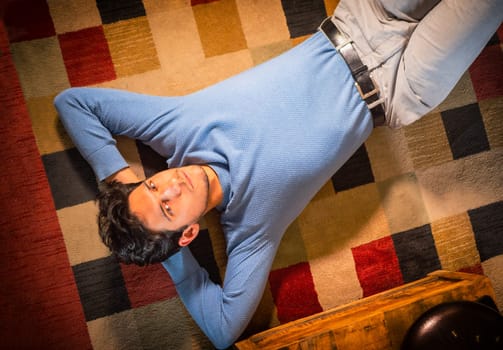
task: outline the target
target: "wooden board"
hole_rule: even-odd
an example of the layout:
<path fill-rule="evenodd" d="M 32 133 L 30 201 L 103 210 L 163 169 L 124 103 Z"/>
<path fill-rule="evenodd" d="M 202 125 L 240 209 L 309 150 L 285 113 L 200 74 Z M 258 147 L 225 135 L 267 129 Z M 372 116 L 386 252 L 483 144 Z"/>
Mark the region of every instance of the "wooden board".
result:
<path fill-rule="evenodd" d="M 280 349 L 285 350 L 310 349 L 331 349 L 344 350 L 365 349 L 370 350 L 399 349 L 406 332 L 415 320 L 424 312 L 434 306 L 444 302 L 464 300 L 475 301 L 485 296 L 489 296 L 494 300 L 494 291 L 488 278 L 484 276 L 457 272 L 437 271 L 418 281 L 317 314 L 288 323 L 257 334 L 235 344 L 235 348 L 242 350 L 257 349 Z"/>

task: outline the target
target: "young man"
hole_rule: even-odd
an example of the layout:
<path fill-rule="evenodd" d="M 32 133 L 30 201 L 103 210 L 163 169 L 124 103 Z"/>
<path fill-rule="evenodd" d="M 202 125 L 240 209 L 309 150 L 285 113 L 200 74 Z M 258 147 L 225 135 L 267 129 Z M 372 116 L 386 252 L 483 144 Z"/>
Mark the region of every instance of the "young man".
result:
<path fill-rule="evenodd" d="M 114 90 L 81 88 L 68 90 L 56 97 L 55 103 L 66 129 L 85 159 L 90 163 L 99 181 L 104 181 L 100 202 L 99 227 L 103 241 L 121 261 L 143 264 L 161 262 L 169 273 L 183 302 L 195 320 L 217 348 L 224 348 L 232 344 L 244 330 L 257 306 L 266 284 L 270 268 L 283 233 L 321 187 L 366 140 L 374 126 L 385 122 L 393 127 L 409 124 L 428 112 L 444 99 L 501 23 L 503 14 L 502 1 L 461 2 L 457 0 L 363 1 L 341 1 L 332 18 L 322 24 L 319 32 L 301 44 L 273 60 L 205 89 L 183 97 L 155 97 Z M 198 219 L 213 207 L 221 212 L 221 222 L 227 245 L 228 264 L 223 286 L 213 284 L 186 247 L 198 235 Z M 139 182 L 117 150 L 112 135 L 125 135 L 142 141 L 166 158 L 169 169 Z"/>

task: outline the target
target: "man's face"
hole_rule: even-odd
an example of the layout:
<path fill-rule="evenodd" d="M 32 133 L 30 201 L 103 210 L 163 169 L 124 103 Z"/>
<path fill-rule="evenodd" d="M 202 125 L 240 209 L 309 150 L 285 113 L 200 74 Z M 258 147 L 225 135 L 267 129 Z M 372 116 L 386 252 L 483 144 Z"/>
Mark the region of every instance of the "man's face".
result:
<path fill-rule="evenodd" d="M 177 230 L 187 225 L 195 223 L 205 212 L 207 208 L 209 190 L 208 177 L 201 166 L 194 165 L 178 168 L 173 168 L 158 173 L 147 179 L 129 194 L 129 207 L 131 212 L 136 215 L 145 227 L 153 231 Z"/>

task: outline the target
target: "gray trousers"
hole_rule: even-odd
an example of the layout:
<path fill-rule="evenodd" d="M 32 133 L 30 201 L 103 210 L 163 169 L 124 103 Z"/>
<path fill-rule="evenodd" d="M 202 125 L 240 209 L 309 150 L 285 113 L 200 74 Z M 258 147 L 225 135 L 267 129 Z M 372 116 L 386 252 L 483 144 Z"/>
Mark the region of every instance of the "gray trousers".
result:
<path fill-rule="evenodd" d="M 503 19 L 503 0 L 341 0 L 333 15 L 332 19 L 338 28 L 351 39 L 363 63 L 368 66 L 372 77 L 379 88 L 385 107 L 387 123 L 392 127 L 398 127 L 410 124 L 430 111 L 444 100 L 499 27 Z"/>

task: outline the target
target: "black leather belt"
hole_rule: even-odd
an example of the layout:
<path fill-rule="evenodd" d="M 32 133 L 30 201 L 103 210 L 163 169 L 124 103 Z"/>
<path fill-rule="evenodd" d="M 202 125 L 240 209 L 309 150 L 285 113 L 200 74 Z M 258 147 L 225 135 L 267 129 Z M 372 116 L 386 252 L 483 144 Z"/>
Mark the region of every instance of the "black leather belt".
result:
<path fill-rule="evenodd" d="M 369 72 L 367 66 L 363 64 L 359 57 L 350 40 L 346 38 L 344 34 L 341 33 L 332 21 L 331 18 L 327 18 L 321 25 L 320 28 L 339 52 L 349 67 L 355 81 L 355 85 L 362 98 L 366 103 L 373 117 L 374 127 L 385 125 L 385 114 L 383 106 L 383 102 L 380 98 L 379 94 L 379 90 L 373 82 Z"/>

